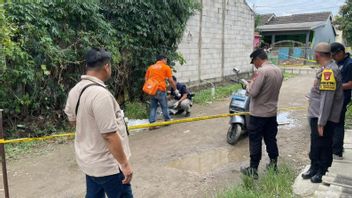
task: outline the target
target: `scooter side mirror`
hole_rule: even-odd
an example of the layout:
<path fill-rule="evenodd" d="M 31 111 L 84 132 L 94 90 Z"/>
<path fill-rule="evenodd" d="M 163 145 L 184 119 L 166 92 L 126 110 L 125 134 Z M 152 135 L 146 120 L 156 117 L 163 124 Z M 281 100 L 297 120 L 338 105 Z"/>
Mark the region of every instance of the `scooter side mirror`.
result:
<path fill-rule="evenodd" d="M 240 71 L 241 70 L 235 67 L 233 68 L 233 72 L 234 72 L 238 74 Z"/>

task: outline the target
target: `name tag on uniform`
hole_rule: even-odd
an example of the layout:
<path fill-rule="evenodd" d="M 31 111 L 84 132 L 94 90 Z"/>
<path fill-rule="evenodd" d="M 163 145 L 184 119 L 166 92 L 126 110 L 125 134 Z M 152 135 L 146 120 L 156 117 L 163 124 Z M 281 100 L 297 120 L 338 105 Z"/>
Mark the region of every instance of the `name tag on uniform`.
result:
<path fill-rule="evenodd" d="M 332 91 L 336 90 L 336 81 L 334 75 L 334 73 L 332 69 L 324 69 L 322 73 L 320 84 L 320 85 L 319 89 L 323 91 Z"/>

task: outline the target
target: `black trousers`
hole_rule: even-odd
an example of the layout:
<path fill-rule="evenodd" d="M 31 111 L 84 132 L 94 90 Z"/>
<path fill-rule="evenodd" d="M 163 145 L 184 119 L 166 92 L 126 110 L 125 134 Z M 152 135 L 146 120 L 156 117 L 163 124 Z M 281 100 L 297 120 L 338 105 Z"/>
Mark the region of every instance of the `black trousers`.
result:
<path fill-rule="evenodd" d="M 343 151 L 344 150 L 343 147 L 344 142 L 345 126 L 344 128 L 345 122 L 345 116 L 347 109 L 346 105 L 345 107 L 344 105 L 341 114 L 339 123 L 337 123 L 334 131 L 333 140 L 333 154 L 335 154 L 342 157 Z"/>
<path fill-rule="evenodd" d="M 333 135 L 335 127 L 336 124 L 332 122 L 328 121 L 326 125 L 324 127 L 324 131 L 323 136 L 319 136 L 318 130 L 317 128 L 318 122 L 318 118 L 310 118 L 309 120 L 311 131 L 311 141 L 310 152 L 309 156 L 311 161 L 311 167 L 319 171 L 323 174 L 325 174 L 328 168 L 331 166 L 333 158 L 332 155 L 332 151 Z"/>
<path fill-rule="evenodd" d="M 276 159 L 279 155 L 276 136 L 278 131 L 278 127 L 277 120 L 276 116 L 272 117 L 262 117 L 250 116 L 249 124 L 248 128 L 250 152 L 250 167 L 254 168 L 258 168 L 261 159 L 262 153 L 262 138 L 264 140 L 268 154 L 270 159 Z"/>

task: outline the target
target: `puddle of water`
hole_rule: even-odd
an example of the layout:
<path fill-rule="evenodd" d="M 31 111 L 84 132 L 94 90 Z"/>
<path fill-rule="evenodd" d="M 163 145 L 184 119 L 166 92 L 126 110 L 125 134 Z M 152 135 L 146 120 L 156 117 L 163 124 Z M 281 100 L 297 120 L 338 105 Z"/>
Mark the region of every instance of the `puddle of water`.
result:
<path fill-rule="evenodd" d="M 282 112 L 284 113 L 279 113 L 277 116 L 277 121 L 279 125 L 286 124 L 288 123 L 289 124 L 291 120 L 289 118 L 289 113 L 287 112 Z"/>
<path fill-rule="evenodd" d="M 297 127 L 296 124 L 296 120 L 291 118 L 290 116 L 290 112 L 282 112 L 277 115 L 277 121 L 280 127 L 284 127 L 290 129 L 296 127 Z"/>
<path fill-rule="evenodd" d="M 167 164 L 168 167 L 189 171 L 201 173 L 206 173 L 213 170 L 232 162 L 241 160 L 242 156 L 242 153 L 238 153 L 235 151 L 233 151 L 225 149 L 215 149 L 198 154 L 194 154 L 188 155 L 183 158 L 172 161 Z"/>

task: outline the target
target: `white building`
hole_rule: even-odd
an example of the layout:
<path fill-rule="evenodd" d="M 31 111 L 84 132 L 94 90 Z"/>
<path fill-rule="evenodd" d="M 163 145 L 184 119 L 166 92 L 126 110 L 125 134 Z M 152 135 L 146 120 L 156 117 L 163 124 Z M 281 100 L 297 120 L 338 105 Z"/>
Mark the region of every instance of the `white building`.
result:
<path fill-rule="evenodd" d="M 203 9 L 189 19 L 182 41 L 179 45 L 178 51 L 182 54 L 186 62 L 183 66 L 178 64 L 175 68 L 177 72 L 175 74 L 179 82 L 198 84 L 207 81 L 222 81 L 226 76 L 233 75 L 232 68 L 237 66 L 243 72 L 247 72 L 252 71 L 249 56 L 253 50 L 254 28 L 255 15 L 251 9 L 244 0 L 200 0 Z"/>

